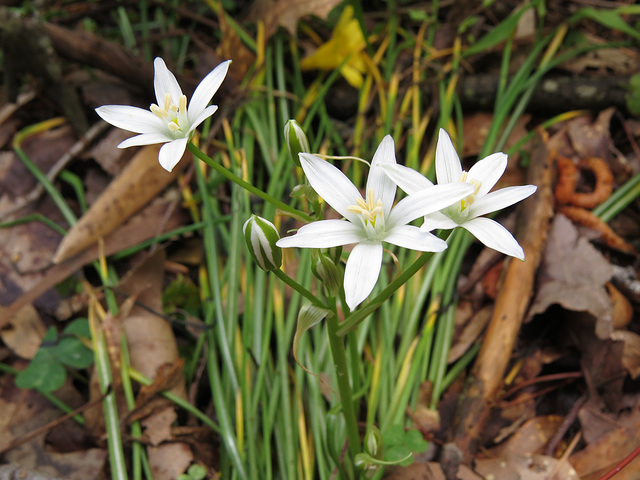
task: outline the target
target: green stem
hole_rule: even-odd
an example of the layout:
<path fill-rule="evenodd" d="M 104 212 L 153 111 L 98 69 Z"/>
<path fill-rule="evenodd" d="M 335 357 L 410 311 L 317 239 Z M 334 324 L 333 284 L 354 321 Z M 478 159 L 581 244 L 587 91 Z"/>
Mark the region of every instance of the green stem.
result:
<path fill-rule="evenodd" d="M 345 419 L 346 424 L 349 449 L 353 457 L 361 452 L 360 436 L 357 423 L 357 419 L 354 407 L 352 391 L 350 383 L 348 367 L 344 342 L 343 338 L 337 334 L 339 324 L 334 300 L 333 309 L 333 315 L 329 315 L 327 319 L 327 324 L 329 340 L 337 378 L 343 415 Z"/>
<path fill-rule="evenodd" d="M 303 286 L 289 276 L 283 271 L 278 269 L 272 272 L 283 282 L 302 295 L 314 305 L 321 308 L 326 309 L 327 307 L 323 302 L 318 299 L 315 295 Z"/>
<path fill-rule="evenodd" d="M 272 204 L 280 210 L 287 213 L 293 217 L 309 222 L 313 221 L 312 217 L 305 213 L 292 207 L 257 188 L 231 172 L 198 149 L 191 141 L 187 146 L 190 152 L 217 172 L 231 181 L 262 199 Z"/>

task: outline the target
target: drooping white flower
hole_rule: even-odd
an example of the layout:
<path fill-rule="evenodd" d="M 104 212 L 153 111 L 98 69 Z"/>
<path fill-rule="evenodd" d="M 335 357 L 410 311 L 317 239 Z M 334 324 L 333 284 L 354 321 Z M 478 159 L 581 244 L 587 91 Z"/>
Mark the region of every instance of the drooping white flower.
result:
<path fill-rule="evenodd" d="M 159 159 L 161 166 L 170 172 L 180 160 L 196 128 L 217 110 L 217 105 L 208 105 L 224 79 L 229 68 L 230 60 L 221 63 L 204 78 L 194 92 L 188 107 L 186 97 L 183 93 L 175 77 L 167 68 L 163 60 L 159 57 L 154 60 L 154 86 L 157 104 L 152 104 L 149 110 L 131 106 L 117 105 L 106 105 L 95 109 L 99 116 L 112 125 L 139 134 L 120 143 L 119 148 L 160 143 L 166 143 L 160 150 Z"/>
<path fill-rule="evenodd" d="M 507 187 L 494 192 L 490 192 L 506 169 L 508 157 L 503 153 L 495 153 L 479 161 L 467 172 L 462 170 L 461 162 L 446 130 L 440 129 L 436 152 L 436 176 L 438 185 L 465 184 L 473 186 L 473 192 L 461 200 L 439 211 L 425 216 L 425 222 L 421 229 L 428 231 L 435 229 L 451 229 L 459 226 L 466 229 L 485 245 L 503 253 L 524 260 L 524 253 L 521 247 L 511 233 L 496 221 L 482 216 L 514 204 L 532 195 L 538 187 L 533 185 Z M 399 165 L 384 167 L 385 173 L 403 190 L 411 196 L 433 187 L 432 182 L 415 170 Z"/>
<path fill-rule="evenodd" d="M 366 193 L 364 199 L 354 184 L 337 168 L 328 162 L 312 154 L 300 153 L 301 164 L 311 186 L 328 204 L 345 218 L 341 220 L 320 220 L 301 227 L 295 235 L 281 239 L 276 244 L 281 247 L 326 248 L 357 243 L 349 255 L 345 270 L 344 287 L 347 306 L 352 310 L 371 293 L 379 276 L 382 262 L 383 241 L 402 247 L 422 251 L 443 251 L 447 245 L 443 240 L 408 223 L 420 217 L 448 206 L 471 194 L 474 188 L 465 184 L 436 186 L 405 198 L 393 206 L 397 187 L 383 172 L 381 165 L 396 165 L 394 143 L 391 136 L 385 136 L 374 155 L 366 185 Z"/>

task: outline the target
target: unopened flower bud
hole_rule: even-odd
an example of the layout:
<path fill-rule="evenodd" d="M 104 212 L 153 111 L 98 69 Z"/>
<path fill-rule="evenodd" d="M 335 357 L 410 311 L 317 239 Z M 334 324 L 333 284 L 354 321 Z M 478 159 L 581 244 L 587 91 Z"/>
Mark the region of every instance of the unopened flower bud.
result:
<path fill-rule="evenodd" d="M 340 262 L 341 257 L 343 249 L 343 247 L 341 246 L 337 246 L 335 247 L 325 248 L 321 248 L 320 251 L 328 255 L 336 265 Z"/>
<path fill-rule="evenodd" d="M 253 214 L 245 223 L 243 227 L 243 231 L 249 252 L 259 267 L 266 271 L 271 271 L 279 269 L 282 263 L 282 253 L 281 248 L 276 246 L 276 242 L 280 239 L 278 232 L 275 226 L 269 221 Z"/>
<path fill-rule="evenodd" d="M 313 273 L 322 283 L 329 295 L 334 296 L 338 295 L 341 285 L 341 274 L 336 264 L 332 258 L 328 253 L 318 252 L 318 254 L 313 257 L 311 267 Z"/>
<path fill-rule="evenodd" d="M 364 437 L 364 445 L 365 451 L 374 458 L 382 458 L 383 444 L 383 439 L 381 431 L 377 427 L 372 425 L 367 430 Z"/>
<path fill-rule="evenodd" d="M 296 120 L 291 119 L 285 124 L 284 131 L 285 140 L 292 159 L 296 166 L 300 167 L 301 165 L 298 155 L 301 153 L 309 153 L 310 149 L 308 140 L 306 135 Z"/>

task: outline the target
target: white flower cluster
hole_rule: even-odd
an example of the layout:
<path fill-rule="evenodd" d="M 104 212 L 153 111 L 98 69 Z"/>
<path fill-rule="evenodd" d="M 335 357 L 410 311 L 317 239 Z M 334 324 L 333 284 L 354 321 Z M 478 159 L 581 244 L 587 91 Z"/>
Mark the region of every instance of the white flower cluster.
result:
<path fill-rule="evenodd" d="M 356 243 L 348 258 L 345 271 L 344 286 L 346 303 L 352 311 L 371 293 L 380 274 L 384 242 L 419 251 L 442 252 L 448 245 L 430 232 L 435 229 L 465 228 L 487 246 L 523 260 L 524 256 L 522 249 L 511 233 L 498 223 L 482 216 L 513 204 L 533 194 L 537 188 L 533 185 L 510 187 L 489 193 L 506 169 L 507 155 L 499 152 L 477 162 L 467 173 L 463 171 L 458 156 L 448 135 L 444 130 L 440 130 L 436 153 L 436 186 L 417 171 L 396 164 L 394 142 L 391 136 L 386 136 L 379 146 L 372 161 L 364 199 L 354 184 L 337 167 L 314 155 L 302 152 L 299 156 L 302 167 L 311 186 L 330 206 L 343 216 L 344 220 L 320 220 L 301 227 L 295 235 L 281 239 L 276 244 L 281 247 L 326 248 Z M 394 205 L 397 185 L 409 195 Z M 421 227 L 409 225 L 413 220 L 423 216 L 426 220 Z"/>

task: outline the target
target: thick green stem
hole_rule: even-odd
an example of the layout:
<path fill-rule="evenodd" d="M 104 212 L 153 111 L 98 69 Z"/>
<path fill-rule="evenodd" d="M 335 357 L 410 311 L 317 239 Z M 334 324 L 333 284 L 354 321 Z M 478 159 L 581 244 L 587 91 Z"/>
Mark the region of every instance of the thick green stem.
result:
<path fill-rule="evenodd" d="M 191 141 L 187 146 L 190 152 L 217 172 L 246 190 L 264 200 L 270 203 L 280 210 L 298 219 L 310 222 L 314 219 L 307 214 L 290 206 L 259 189 L 228 170 L 198 149 Z"/>
<path fill-rule="evenodd" d="M 349 447 L 352 457 L 361 452 L 360 434 L 358 428 L 349 376 L 345 347 L 343 338 L 337 334 L 339 324 L 334 305 L 334 314 L 327 317 L 327 323 L 330 346 L 337 378 L 343 415 L 345 419 L 346 424 Z"/>

